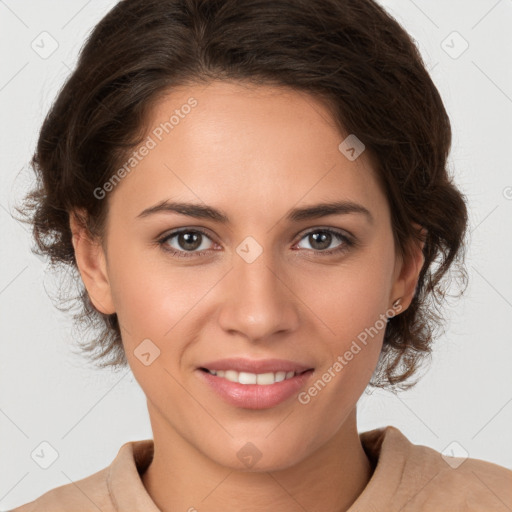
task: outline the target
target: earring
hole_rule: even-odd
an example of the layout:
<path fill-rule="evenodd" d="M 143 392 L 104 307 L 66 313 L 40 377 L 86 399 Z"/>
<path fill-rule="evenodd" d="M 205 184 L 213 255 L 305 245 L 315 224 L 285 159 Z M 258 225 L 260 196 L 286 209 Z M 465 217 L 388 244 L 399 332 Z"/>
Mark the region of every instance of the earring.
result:
<path fill-rule="evenodd" d="M 399 298 L 395 300 L 392 305 L 395 308 L 397 308 L 400 303 L 401 299 L 402 298 Z"/>

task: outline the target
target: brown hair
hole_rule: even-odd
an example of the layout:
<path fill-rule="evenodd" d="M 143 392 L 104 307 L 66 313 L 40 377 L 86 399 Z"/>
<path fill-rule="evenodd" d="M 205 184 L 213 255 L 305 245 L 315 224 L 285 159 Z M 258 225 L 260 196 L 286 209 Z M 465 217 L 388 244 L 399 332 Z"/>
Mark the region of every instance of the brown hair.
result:
<path fill-rule="evenodd" d="M 122 0 L 95 27 L 80 52 L 77 66 L 64 84 L 43 123 L 31 164 L 38 178 L 37 187 L 27 195 L 21 213 L 30 220 L 39 253 L 49 256 L 53 266 L 65 265 L 72 270 L 81 293 L 71 299 L 82 307 L 74 316 L 77 323 L 94 329 L 94 338 L 79 347 L 101 366 L 123 367 L 127 366 L 117 314 L 103 315 L 92 304 L 77 270 L 69 223 L 70 212 L 84 209 L 87 214 L 82 221 L 92 235 L 102 238 L 109 200 L 98 200 L 93 191 L 108 181 L 145 134 L 150 110 L 161 97 L 177 86 L 220 80 L 237 80 L 243 83 L 283 86 L 312 94 L 327 104 L 341 133 L 356 134 L 376 164 L 378 177 L 387 195 L 391 210 L 394 241 L 402 256 L 408 253 L 411 241 L 420 239 L 413 222 L 427 229 L 423 252 L 425 259 L 413 300 L 407 310 L 388 320 L 380 360 L 370 385 L 378 387 L 397 386 L 405 390 L 417 383 L 404 384 L 415 372 L 424 356 L 430 356 L 434 333 L 442 324 L 441 307 L 446 299 L 448 269 L 453 265 L 459 269 L 458 277 L 465 283 L 468 277 L 463 263 L 467 225 L 467 212 L 464 197 L 455 187 L 446 169 L 451 142 L 451 124 L 438 92 L 410 35 L 381 7 L 372 0 Z"/>

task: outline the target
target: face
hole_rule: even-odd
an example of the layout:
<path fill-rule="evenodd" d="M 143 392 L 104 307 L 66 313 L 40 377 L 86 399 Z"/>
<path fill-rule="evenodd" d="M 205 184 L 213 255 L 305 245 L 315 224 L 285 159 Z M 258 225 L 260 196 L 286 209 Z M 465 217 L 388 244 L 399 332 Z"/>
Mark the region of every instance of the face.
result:
<path fill-rule="evenodd" d="M 409 265 L 398 257 L 394 245 L 388 203 L 365 151 L 352 160 L 338 147 L 348 134 L 340 134 L 324 105 L 305 93 L 267 86 L 248 87 L 233 83 L 217 82 L 174 90 L 153 109 L 148 137 L 139 147 L 139 159 L 107 195 L 109 207 L 105 252 L 80 250 L 81 273 L 95 306 L 105 313 L 117 312 L 128 362 L 147 399 L 153 429 L 185 441 L 218 464 L 241 468 L 240 448 L 261 452 L 260 469 L 281 468 L 297 463 L 336 436 L 355 407 L 375 369 L 382 345 L 386 317 L 394 300 L 401 296 L 402 312 L 409 304 L 422 262 L 420 256 Z M 274 359 L 283 360 L 305 374 L 273 384 L 247 387 L 201 370 L 225 358 L 242 358 L 250 362 Z M 147 210 L 164 202 L 199 205 L 194 212 L 184 208 Z M 312 206 L 335 203 L 345 205 L 336 211 L 311 210 Z M 251 373 L 269 373 L 269 368 L 260 367 Z"/>

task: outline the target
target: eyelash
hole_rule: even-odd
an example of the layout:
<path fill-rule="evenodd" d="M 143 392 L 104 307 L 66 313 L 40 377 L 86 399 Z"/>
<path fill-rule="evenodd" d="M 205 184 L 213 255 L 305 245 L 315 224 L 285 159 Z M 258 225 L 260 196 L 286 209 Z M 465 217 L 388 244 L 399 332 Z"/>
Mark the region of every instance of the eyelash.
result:
<path fill-rule="evenodd" d="M 211 239 L 207 232 L 199 228 L 186 228 L 171 232 L 158 240 L 157 241 L 158 245 L 165 251 L 178 258 L 187 258 L 206 255 L 211 249 L 196 252 L 186 251 L 180 251 L 168 248 L 167 243 L 168 241 L 181 233 L 200 233 L 210 239 Z M 356 246 L 356 242 L 350 238 L 338 231 L 330 228 L 316 228 L 307 232 L 300 238 L 299 242 L 304 238 L 313 233 L 329 233 L 340 239 L 343 243 L 338 248 L 327 250 L 307 250 L 313 252 L 320 256 L 328 256 L 336 254 L 342 254 L 351 248 Z"/>

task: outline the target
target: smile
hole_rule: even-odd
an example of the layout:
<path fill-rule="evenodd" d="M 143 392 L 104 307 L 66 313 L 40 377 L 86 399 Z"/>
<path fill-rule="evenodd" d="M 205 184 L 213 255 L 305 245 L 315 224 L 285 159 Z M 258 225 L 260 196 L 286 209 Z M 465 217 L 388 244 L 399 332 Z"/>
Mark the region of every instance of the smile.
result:
<path fill-rule="evenodd" d="M 259 374 L 247 372 L 239 372 L 235 370 L 211 370 L 204 368 L 203 370 L 213 375 L 227 380 L 231 382 L 247 385 L 251 384 L 266 385 L 271 385 L 291 378 L 304 372 L 298 372 L 290 371 L 288 372 L 282 371 L 261 373 Z"/>
<path fill-rule="evenodd" d="M 211 370 L 201 367 L 196 370 L 196 374 L 200 379 L 211 391 L 225 402 L 236 407 L 246 409 L 268 409 L 276 406 L 290 399 L 302 390 L 314 373 L 312 369 L 297 372 L 293 371 L 283 371 L 259 373 L 259 374 L 248 372 L 232 370 Z"/>

